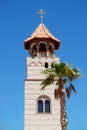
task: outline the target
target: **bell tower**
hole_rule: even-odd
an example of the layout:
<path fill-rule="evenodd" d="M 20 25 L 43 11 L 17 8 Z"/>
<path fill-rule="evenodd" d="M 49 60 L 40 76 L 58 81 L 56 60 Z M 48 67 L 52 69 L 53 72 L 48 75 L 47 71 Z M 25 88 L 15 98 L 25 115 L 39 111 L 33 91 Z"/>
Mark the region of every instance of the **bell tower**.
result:
<path fill-rule="evenodd" d="M 27 56 L 26 63 L 27 72 L 27 76 L 25 80 L 25 87 L 24 85 L 25 90 L 24 95 L 24 130 L 61 130 L 60 117 L 60 102 L 54 99 L 54 85 L 49 86 L 44 90 L 45 91 L 41 90 L 41 82 L 45 77 L 45 75 L 41 73 L 41 72 L 47 68 L 50 68 L 54 66 L 52 64 L 55 62 L 60 62 L 58 57 L 55 56 L 55 50 L 59 49 L 60 45 L 60 40 L 59 40 L 52 35 L 44 24 L 45 23 L 40 23 L 39 25 L 30 37 L 27 38 L 24 42 L 24 48 L 29 51 L 29 56 Z"/>

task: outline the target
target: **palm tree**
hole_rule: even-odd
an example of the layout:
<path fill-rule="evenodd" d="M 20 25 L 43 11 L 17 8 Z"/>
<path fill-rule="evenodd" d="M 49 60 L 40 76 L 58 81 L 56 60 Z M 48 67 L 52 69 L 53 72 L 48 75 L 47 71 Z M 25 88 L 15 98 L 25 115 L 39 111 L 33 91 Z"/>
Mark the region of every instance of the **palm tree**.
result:
<path fill-rule="evenodd" d="M 41 72 L 47 75 L 47 76 L 41 83 L 42 88 L 41 86 L 42 91 L 44 88 L 45 90 L 45 87 L 52 84 L 56 84 L 56 87 L 54 91 L 54 95 L 55 99 L 58 99 L 56 100 L 60 99 L 60 121 L 62 130 L 66 130 L 67 129 L 67 125 L 68 121 L 67 120 L 66 105 L 66 100 L 65 95 L 66 97 L 66 94 L 69 99 L 72 92 L 76 93 L 76 90 L 72 82 L 77 79 L 80 78 L 81 75 L 79 70 L 76 68 L 71 68 L 71 65 L 66 63 L 54 63 L 53 66 L 53 68 L 48 68 L 45 70 Z M 68 87 L 65 86 L 67 85 Z"/>

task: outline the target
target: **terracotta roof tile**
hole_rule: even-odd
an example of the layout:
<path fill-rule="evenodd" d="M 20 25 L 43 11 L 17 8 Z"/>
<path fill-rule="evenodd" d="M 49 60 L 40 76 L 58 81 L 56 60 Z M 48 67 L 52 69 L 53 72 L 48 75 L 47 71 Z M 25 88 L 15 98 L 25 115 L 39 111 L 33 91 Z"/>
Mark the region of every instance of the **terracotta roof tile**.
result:
<path fill-rule="evenodd" d="M 28 42 L 33 39 L 36 38 L 50 38 L 59 43 L 60 43 L 60 40 L 59 40 L 52 35 L 47 28 L 43 23 L 40 23 L 39 25 L 30 37 L 25 40 L 24 42 Z"/>

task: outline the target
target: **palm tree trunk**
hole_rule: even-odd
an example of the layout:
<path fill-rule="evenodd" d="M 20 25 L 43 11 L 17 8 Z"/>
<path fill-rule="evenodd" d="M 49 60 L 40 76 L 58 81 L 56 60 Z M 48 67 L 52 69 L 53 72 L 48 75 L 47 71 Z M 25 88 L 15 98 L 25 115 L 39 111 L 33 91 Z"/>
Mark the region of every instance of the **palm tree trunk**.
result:
<path fill-rule="evenodd" d="M 65 94 L 66 93 L 62 92 L 62 95 L 60 99 L 60 118 L 61 126 L 62 130 L 67 130 L 67 122 L 68 124 L 67 119 L 66 107 L 66 103 Z"/>

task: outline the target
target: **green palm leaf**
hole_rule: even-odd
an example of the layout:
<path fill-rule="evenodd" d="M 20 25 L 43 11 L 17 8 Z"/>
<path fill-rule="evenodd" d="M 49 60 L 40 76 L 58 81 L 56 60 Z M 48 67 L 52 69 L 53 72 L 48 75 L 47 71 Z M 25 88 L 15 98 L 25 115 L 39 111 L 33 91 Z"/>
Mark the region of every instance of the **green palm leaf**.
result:
<path fill-rule="evenodd" d="M 71 82 L 75 80 L 76 79 L 80 78 L 81 76 L 80 71 L 76 68 L 71 68 L 71 64 L 65 63 L 54 63 L 53 66 L 53 68 L 47 68 L 46 70 L 42 71 L 42 73 L 47 75 L 47 78 L 42 81 L 41 86 L 42 86 L 41 89 L 44 89 L 45 87 L 54 83 L 57 84 L 55 85 L 59 87 L 55 90 L 54 94 L 56 98 L 57 98 L 61 97 L 62 89 L 64 89 L 64 85 L 68 83 L 69 85 L 70 83 L 69 88 L 67 86 L 65 89 L 66 94 L 68 97 L 69 98 L 72 91 L 75 93 L 76 93 L 75 87 L 73 86 Z M 61 93 L 60 91 L 61 89 Z"/>
<path fill-rule="evenodd" d="M 51 75 L 45 79 L 41 82 L 41 87 L 42 85 L 41 89 L 45 89 L 45 87 L 54 83 L 54 77 Z"/>

